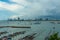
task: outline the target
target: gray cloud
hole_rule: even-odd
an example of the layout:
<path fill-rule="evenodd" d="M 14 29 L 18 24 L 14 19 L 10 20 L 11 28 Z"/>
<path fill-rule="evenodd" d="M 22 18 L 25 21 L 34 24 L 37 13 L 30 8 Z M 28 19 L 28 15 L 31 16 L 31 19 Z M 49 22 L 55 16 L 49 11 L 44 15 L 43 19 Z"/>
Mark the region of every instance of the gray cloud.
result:
<path fill-rule="evenodd" d="M 21 9 L 21 8 L 14 11 L 18 16 L 21 15 L 23 16 L 20 18 L 34 18 L 40 16 L 50 16 L 59 17 L 60 15 L 60 0 L 24 0 L 27 2 L 27 6 L 25 3 L 25 6 L 23 2 L 22 5 L 21 3 L 17 3 L 19 6 L 21 4 L 22 6 L 23 3 L 24 6 L 24 8 Z M 14 16 L 14 15 L 13 14 L 13 16 Z"/>
<path fill-rule="evenodd" d="M 31 4 L 30 6 L 27 6 L 31 8 L 26 8 L 25 12 L 31 13 L 32 15 L 30 16 L 40 16 L 47 15 L 51 15 L 57 17 L 59 15 L 60 17 L 60 0 L 25 0 L 32 3 Z"/>
<path fill-rule="evenodd" d="M 60 15 L 60 0 L 25 0 L 30 3 L 32 3 L 26 6 L 25 7 L 25 8 L 20 10 L 20 8 L 18 12 L 21 12 L 19 13 L 25 15 L 24 18 L 26 16 L 30 18 L 32 18 L 40 16 L 48 16 L 46 15 L 56 16 Z"/>

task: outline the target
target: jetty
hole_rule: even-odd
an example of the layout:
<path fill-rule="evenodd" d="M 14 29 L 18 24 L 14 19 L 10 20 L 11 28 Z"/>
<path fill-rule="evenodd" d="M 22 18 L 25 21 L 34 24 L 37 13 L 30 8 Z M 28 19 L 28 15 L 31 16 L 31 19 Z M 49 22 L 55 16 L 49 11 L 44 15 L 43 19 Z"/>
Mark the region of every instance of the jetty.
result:
<path fill-rule="evenodd" d="M 10 28 L 32 28 L 29 26 L 0 26 L 0 28 L 7 28 L 5 27 Z"/>

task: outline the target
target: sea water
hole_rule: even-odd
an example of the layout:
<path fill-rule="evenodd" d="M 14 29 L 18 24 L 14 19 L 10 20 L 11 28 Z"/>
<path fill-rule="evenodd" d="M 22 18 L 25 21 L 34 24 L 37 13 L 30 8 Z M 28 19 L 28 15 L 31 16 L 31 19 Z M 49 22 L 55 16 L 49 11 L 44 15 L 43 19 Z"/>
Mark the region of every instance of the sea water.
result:
<path fill-rule="evenodd" d="M 0 35 L 0 38 L 4 36 L 7 36 L 7 35 L 15 33 L 15 32 L 26 31 L 26 33 L 25 34 L 21 34 L 12 38 L 12 40 L 17 40 L 26 36 L 25 36 L 33 34 L 33 33 L 38 33 L 35 36 L 34 40 L 44 40 L 46 36 L 50 35 L 48 33 L 51 31 L 52 34 L 53 31 L 58 32 L 60 33 L 60 24 L 57 24 L 58 23 L 58 21 L 0 21 L 0 26 L 27 26 L 32 28 L 9 28 L 9 27 L 6 27 L 6 28 L 0 28 L 0 32 L 4 32 L 5 31 L 9 32 L 7 34 Z M 55 30 L 52 28 L 55 27 Z M 54 22 L 54 23 L 51 23 L 51 22 Z M 60 22 L 60 21 L 59 22 Z M 60 35 L 60 34 L 59 35 Z"/>

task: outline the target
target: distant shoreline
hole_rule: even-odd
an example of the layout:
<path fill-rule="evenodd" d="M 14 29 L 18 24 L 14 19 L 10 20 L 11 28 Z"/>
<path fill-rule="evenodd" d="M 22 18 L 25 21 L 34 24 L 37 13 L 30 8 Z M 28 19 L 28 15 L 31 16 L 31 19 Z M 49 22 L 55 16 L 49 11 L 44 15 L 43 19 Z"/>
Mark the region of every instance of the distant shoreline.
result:
<path fill-rule="evenodd" d="M 0 20 L 1 21 L 60 21 L 60 20 Z"/>
<path fill-rule="evenodd" d="M 60 21 L 60 20 L 6 20 L 9 21 Z"/>

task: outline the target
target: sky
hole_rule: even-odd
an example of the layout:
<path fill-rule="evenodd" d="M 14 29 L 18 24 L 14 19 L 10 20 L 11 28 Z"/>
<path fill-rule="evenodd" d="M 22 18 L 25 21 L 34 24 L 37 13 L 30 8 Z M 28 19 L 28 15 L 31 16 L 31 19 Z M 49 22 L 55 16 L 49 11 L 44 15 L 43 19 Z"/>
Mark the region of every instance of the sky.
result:
<path fill-rule="evenodd" d="M 60 0 L 0 0 L 0 20 L 5 20 L 9 18 L 13 18 L 11 19 L 19 17 L 22 19 L 31 19 L 36 18 L 40 16 L 52 16 L 60 19 L 59 16 L 60 18 Z"/>

